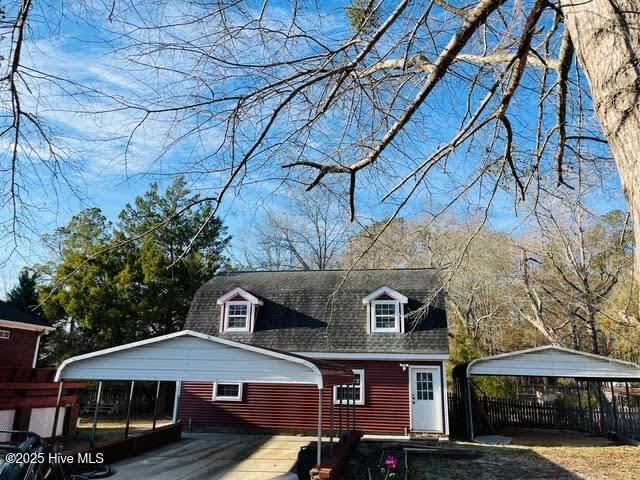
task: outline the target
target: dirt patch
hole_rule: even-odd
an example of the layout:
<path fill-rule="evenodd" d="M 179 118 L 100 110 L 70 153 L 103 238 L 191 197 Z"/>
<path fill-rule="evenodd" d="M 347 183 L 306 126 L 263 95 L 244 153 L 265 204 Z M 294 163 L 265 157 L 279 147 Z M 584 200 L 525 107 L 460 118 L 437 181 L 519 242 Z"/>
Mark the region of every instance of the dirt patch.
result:
<path fill-rule="evenodd" d="M 409 478 L 416 479 L 436 478 L 440 480 L 500 480 L 523 479 L 551 479 L 562 480 L 579 478 L 560 466 L 546 460 L 533 451 L 525 449 L 498 447 L 487 447 L 473 451 L 474 456 L 431 453 L 411 453 L 409 459 Z"/>
<path fill-rule="evenodd" d="M 369 479 L 367 469 L 375 466 L 383 450 L 395 448 L 404 453 L 404 448 L 429 448 L 424 451 L 409 451 L 407 457 L 409 480 L 437 479 L 442 480 L 513 480 L 526 479 L 565 480 L 574 479 L 597 480 L 636 480 L 640 469 L 640 448 L 616 444 L 605 438 L 571 432 L 545 431 L 513 432 L 515 446 L 485 446 L 469 443 L 457 443 L 441 444 L 426 442 L 393 443 L 375 442 L 362 442 L 339 480 L 365 480 Z"/>
<path fill-rule="evenodd" d="M 117 417 L 100 419 L 97 424 L 96 439 L 96 443 L 105 442 L 123 437 L 126 421 L 124 418 Z M 66 450 L 84 448 L 89 446 L 93 422 L 93 419 L 89 417 L 82 417 L 80 421 L 75 435 L 64 438 L 62 442 L 62 448 Z M 130 435 L 135 435 L 144 431 L 150 430 L 152 426 L 152 418 L 142 417 L 143 418 L 132 419 L 130 423 Z M 172 423 L 172 419 L 168 417 L 158 418 L 156 425 L 158 427 Z"/>

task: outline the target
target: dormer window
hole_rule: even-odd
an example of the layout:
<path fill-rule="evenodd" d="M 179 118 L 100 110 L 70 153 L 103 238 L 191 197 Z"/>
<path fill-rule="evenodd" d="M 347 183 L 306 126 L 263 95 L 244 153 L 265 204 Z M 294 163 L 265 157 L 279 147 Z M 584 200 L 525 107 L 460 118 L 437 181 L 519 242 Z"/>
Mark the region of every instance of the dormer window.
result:
<path fill-rule="evenodd" d="M 363 299 L 363 303 L 367 306 L 367 329 L 368 333 L 404 333 L 404 306 L 408 301 L 407 297 L 394 290 L 387 287 L 382 287 Z"/>
<path fill-rule="evenodd" d="M 224 329 L 230 331 L 248 331 L 250 322 L 249 313 L 252 305 L 248 302 L 242 301 L 230 301 L 225 304 L 226 311 L 225 314 L 225 322 Z"/>
<path fill-rule="evenodd" d="M 372 303 L 374 319 L 373 332 L 400 332 L 400 321 L 399 302 L 395 301 L 381 300 L 383 301 L 373 301 Z"/>
<path fill-rule="evenodd" d="M 241 288 L 236 288 L 218 299 L 217 304 L 221 306 L 220 332 L 252 332 L 254 329 L 255 320 L 258 308 L 263 302 L 253 295 Z"/>

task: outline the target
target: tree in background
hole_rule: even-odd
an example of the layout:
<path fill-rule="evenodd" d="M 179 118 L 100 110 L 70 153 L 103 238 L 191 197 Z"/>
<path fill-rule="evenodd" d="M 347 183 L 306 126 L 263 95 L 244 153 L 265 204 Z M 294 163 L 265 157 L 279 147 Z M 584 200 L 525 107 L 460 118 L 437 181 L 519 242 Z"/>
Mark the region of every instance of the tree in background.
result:
<path fill-rule="evenodd" d="M 619 318 L 619 313 L 614 310 L 606 311 L 607 299 L 613 295 L 623 273 L 630 271 L 633 257 L 632 238 L 628 215 L 618 211 L 611 211 L 603 215 L 595 215 L 586 211 L 580 205 L 559 201 L 549 209 L 539 208 L 538 214 L 540 234 L 529 251 L 523 248 L 521 264 L 523 282 L 528 296 L 528 308 L 518 310 L 549 342 L 595 353 L 608 353 L 609 348 L 603 348 L 605 340 L 600 324 L 603 317 Z"/>
<path fill-rule="evenodd" d="M 23 268 L 19 274 L 17 284 L 11 289 L 7 295 L 7 301 L 11 302 L 23 310 L 39 317 L 44 318 L 44 313 L 40 305 L 38 283 L 39 273 L 36 271 L 31 271 L 27 268 Z"/>
<path fill-rule="evenodd" d="M 41 289 L 41 297 L 46 315 L 59 330 L 56 336 L 49 339 L 44 354 L 47 362 L 54 364 L 69 356 L 123 343 L 136 335 L 137 326 L 130 319 L 135 313 L 133 308 L 122 295 L 119 277 L 125 265 L 122 254 L 119 250 L 107 251 L 113 244 L 114 227 L 98 208 L 86 209 L 74 216 L 66 226 L 58 228 L 44 240 L 55 255 L 54 260 L 40 267 L 44 274 Z M 62 278 L 66 279 L 64 288 L 52 289 Z M 85 263 L 87 257 L 92 257 L 91 261 Z"/>
<path fill-rule="evenodd" d="M 618 210 L 601 215 L 590 214 L 574 202 L 562 215 L 558 201 L 544 220 L 541 216 L 538 221 L 544 228 L 533 230 L 516 240 L 509 235 L 473 224 L 459 224 L 450 220 L 447 227 L 425 229 L 424 222 L 399 219 L 389 222 L 378 222 L 352 238 L 343 257 L 347 269 L 357 257 L 362 268 L 435 267 L 440 269 L 447 300 L 452 362 L 463 362 L 482 356 L 517 350 L 550 343 L 635 360 L 640 356 L 640 344 L 636 342 L 638 325 L 631 303 L 630 282 L 620 281 L 631 276 L 633 258 L 632 239 L 627 216 Z M 527 252 L 527 262 L 522 261 L 522 252 Z"/>
<path fill-rule="evenodd" d="M 125 261 L 122 284 L 137 287 L 127 293 L 143 316 L 143 335 L 170 333 L 181 329 L 195 291 L 224 265 L 226 260 L 222 253 L 230 239 L 226 234 L 226 229 L 218 218 L 207 219 L 212 215 L 211 202 L 202 203 L 184 215 L 176 216 L 177 212 L 187 209 L 189 205 L 199 203 L 200 197 L 192 194 L 187 188 L 184 178 L 178 177 L 162 196 L 159 192 L 157 183 L 153 183 L 144 196 L 136 198 L 134 205 L 127 205 L 119 216 L 119 225 L 115 237 L 118 241 L 129 240 L 124 247 Z M 171 219 L 168 223 L 163 223 L 166 218 Z"/>
<path fill-rule="evenodd" d="M 518 275 L 518 252 L 509 236 L 502 233 L 482 230 L 477 232 L 477 225 L 462 225 L 450 220 L 447 227 L 426 229 L 422 222 L 396 219 L 384 228 L 386 222 L 378 222 L 352 238 L 344 256 L 346 269 L 353 264 L 354 259 L 359 258 L 358 267 L 369 268 L 392 268 L 431 267 L 441 269 L 442 287 L 447 293 L 448 316 L 452 341 L 450 346 L 453 362 L 466 361 L 479 356 L 524 348 L 534 341 L 535 334 L 526 323 L 513 315 L 514 288 Z M 520 333 L 516 336 L 512 335 L 514 330 Z M 371 240 L 379 235 L 375 243 Z"/>
<path fill-rule="evenodd" d="M 152 184 L 148 192 L 122 211 L 119 224 L 115 226 L 97 209 L 88 209 L 74 216 L 67 226 L 59 228 L 45 239 L 57 258 L 42 268 L 47 274 L 41 294 L 47 316 L 65 332 L 49 344 L 49 362 L 54 363 L 70 355 L 112 346 L 181 329 L 195 291 L 226 263 L 222 251 L 230 240 L 219 218 L 208 222 L 206 231 L 198 232 L 205 217 L 211 215 L 210 204 L 199 202 L 199 197 L 186 190 L 183 178 L 179 178 L 161 195 L 156 184 Z M 195 202 L 199 206 L 178 217 L 174 213 Z M 182 252 L 190 244 L 189 255 L 179 257 L 178 252 Z M 163 223 L 167 217 L 176 220 Z"/>
<path fill-rule="evenodd" d="M 25 228 L 31 203 L 22 195 L 52 179 L 64 178 L 66 160 L 85 162 L 83 139 L 112 143 L 126 153 L 120 159 L 124 170 L 138 139 L 152 134 L 161 146 L 152 152 L 143 148 L 142 157 L 170 158 L 164 173 L 195 172 L 213 193 L 214 209 L 244 186 L 267 180 L 299 182 L 309 190 L 335 181 L 349 197 L 351 215 L 356 218 L 359 202 L 376 200 L 398 208 L 396 215 L 414 198 L 440 185 L 445 206 L 465 199 L 488 211 L 494 200 L 493 189 L 508 176 L 514 187 L 514 204 L 537 196 L 540 175 L 555 175 L 554 191 L 561 191 L 571 185 L 570 171 L 585 163 L 587 145 L 596 150 L 596 167 L 602 170 L 615 162 L 635 223 L 640 222 L 639 142 L 640 102 L 639 38 L 637 34 L 638 0 L 458 0 L 346 1 L 341 14 L 333 2 L 174 2 L 113 2 L 72 2 L 63 8 L 53 4 L 24 0 L 8 3 L 1 31 L 7 38 L 0 102 L 4 105 L 0 138 L 8 148 L 0 159 L 5 181 L 0 184 L 0 203 L 8 208 L 0 220 L 0 238 L 15 242 L 17 229 Z M 95 35 L 111 50 L 123 79 L 114 85 L 99 79 L 84 78 L 85 72 L 52 72 L 36 63 L 29 50 L 52 30 L 77 23 L 90 24 L 73 34 L 95 45 Z M 71 102 L 85 115 L 95 117 L 105 132 L 90 127 L 81 141 L 57 125 Z M 112 137 L 107 126 L 115 111 L 123 114 Z"/>
<path fill-rule="evenodd" d="M 284 212 L 266 211 L 266 223 L 256 226 L 256 238 L 244 246 L 244 259 L 242 263 L 251 269 L 262 270 L 323 270 L 339 266 L 342 254 L 353 228 L 346 219 L 343 209 L 332 194 L 324 190 L 318 190 L 306 195 L 291 193 L 296 201 Z"/>

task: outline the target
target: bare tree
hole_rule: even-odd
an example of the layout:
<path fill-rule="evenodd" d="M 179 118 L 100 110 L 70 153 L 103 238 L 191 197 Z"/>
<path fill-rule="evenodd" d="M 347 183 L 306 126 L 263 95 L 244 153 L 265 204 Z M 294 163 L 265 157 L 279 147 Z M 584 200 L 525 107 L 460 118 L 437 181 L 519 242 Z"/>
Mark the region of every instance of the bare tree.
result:
<path fill-rule="evenodd" d="M 603 315 L 608 315 L 607 301 L 623 274 L 629 266 L 630 256 L 630 243 L 629 216 L 616 211 L 600 215 L 587 211 L 574 194 L 566 197 L 561 197 L 548 208 L 540 207 L 537 212 L 540 229 L 537 245 L 528 250 L 523 248 L 521 257 L 522 279 L 529 301 L 528 309 L 519 308 L 520 313 L 552 344 L 571 343 L 572 348 L 587 349 L 594 353 L 600 353 L 603 340 L 600 324 Z"/>
<path fill-rule="evenodd" d="M 517 247 L 507 234 L 485 229 L 476 234 L 473 242 L 469 243 L 469 238 L 478 228 L 475 224 L 461 225 L 449 218 L 447 226 L 425 230 L 422 222 L 398 219 L 390 224 L 371 248 L 371 239 L 385 226 L 383 221 L 363 230 L 351 240 L 344 256 L 345 266 L 351 265 L 354 258 L 362 258 L 359 265 L 369 268 L 399 268 L 432 267 L 440 270 L 445 286 L 451 334 L 456 338 L 455 346 L 467 341 L 473 345 L 475 353 L 488 354 L 499 353 L 528 346 L 535 340 L 527 329 L 527 323 L 517 316 L 513 306 L 522 304 L 524 294 L 518 283 L 518 254 Z M 516 336 L 512 335 L 514 330 L 520 333 Z"/>
<path fill-rule="evenodd" d="M 352 227 L 346 219 L 344 213 L 336 203 L 335 198 L 327 192 L 320 190 L 299 199 L 278 213 L 266 212 L 266 223 L 256 226 L 257 236 L 244 246 L 244 263 L 250 268 L 262 270 L 280 270 L 284 269 L 309 270 L 323 270 L 337 267 L 345 245 L 352 231 Z"/>
<path fill-rule="evenodd" d="M 269 178 L 304 183 L 308 191 L 336 176 L 348 198 L 353 219 L 359 203 L 383 202 L 393 207 L 392 221 L 414 196 L 428 195 L 437 186 L 452 200 L 431 212 L 436 217 L 460 200 L 475 198 L 486 210 L 493 202 L 498 184 L 510 182 L 515 202 L 536 195 L 540 180 L 554 173 L 559 189 L 571 188 L 567 177 L 575 166 L 588 160 L 586 150 L 595 150 L 599 169 L 607 160 L 610 147 L 624 185 L 634 221 L 640 222 L 639 175 L 635 154 L 640 147 L 637 132 L 640 126 L 639 9 L 636 0 L 458 0 L 372 0 L 354 3 L 349 11 L 350 28 L 319 2 L 220 1 L 206 2 L 106 2 L 105 10 L 84 8 L 81 14 L 108 17 L 109 23 L 100 29 L 110 31 L 116 56 L 138 75 L 145 88 L 132 95 L 79 85 L 79 79 L 65 79 L 32 68 L 21 52 L 29 40 L 25 26 L 41 23 L 43 16 L 33 16 L 32 0 L 24 0 L 8 14 L 9 49 L 1 79 L 4 114 L 0 137 L 13 147 L 3 156 L 2 169 L 10 180 L 3 182 L 2 203 L 18 218 L 16 176 L 28 158 L 37 159 L 34 139 L 56 146 L 40 119 L 23 105 L 38 105 L 25 99 L 39 95 L 36 86 L 46 81 L 77 96 L 81 110 L 87 98 L 101 98 L 100 108 L 90 105 L 95 113 L 124 112 L 131 121 L 124 152 L 146 126 L 152 125 L 165 140 L 159 154 L 162 158 L 188 145 L 206 144 L 198 158 L 175 163 L 174 170 L 196 171 L 211 182 L 212 198 L 218 205 L 238 187 Z M 51 147 L 47 156 L 52 159 L 61 150 Z M 15 221 L 8 224 L 8 231 L 15 231 Z"/>

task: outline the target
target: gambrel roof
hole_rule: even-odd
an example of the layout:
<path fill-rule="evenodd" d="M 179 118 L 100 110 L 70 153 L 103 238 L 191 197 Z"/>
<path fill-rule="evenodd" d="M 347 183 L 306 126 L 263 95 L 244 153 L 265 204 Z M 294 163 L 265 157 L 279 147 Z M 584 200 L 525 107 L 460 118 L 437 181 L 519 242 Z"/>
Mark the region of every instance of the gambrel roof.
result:
<path fill-rule="evenodd" d="M 439 271 L 434 269 L 390 269 L 386 270 L 355 270 L 348 273 L 343 270 L 256 272 L 234 272 L 216 276 L 199 289 L 193 300 L 185 328 L 249 344 L 295 352 L 384 353 L 423 353 L 448 354 L 448 340 L 444 293 L 440 289 L 441 283 Z M 387 287 L 407 297 L 406 314 L 416 313 L 426 302 L 430 302 L 428 313 L 416 319 L 413 331 L 402 334 L 367 334 L 367 311 L 362 299 L 383 287 Z M 231 332 L 219 333 L 220 309 L 217 300 L 238 287 L 263 301 L 258 311 L 254 332 Z"/>

